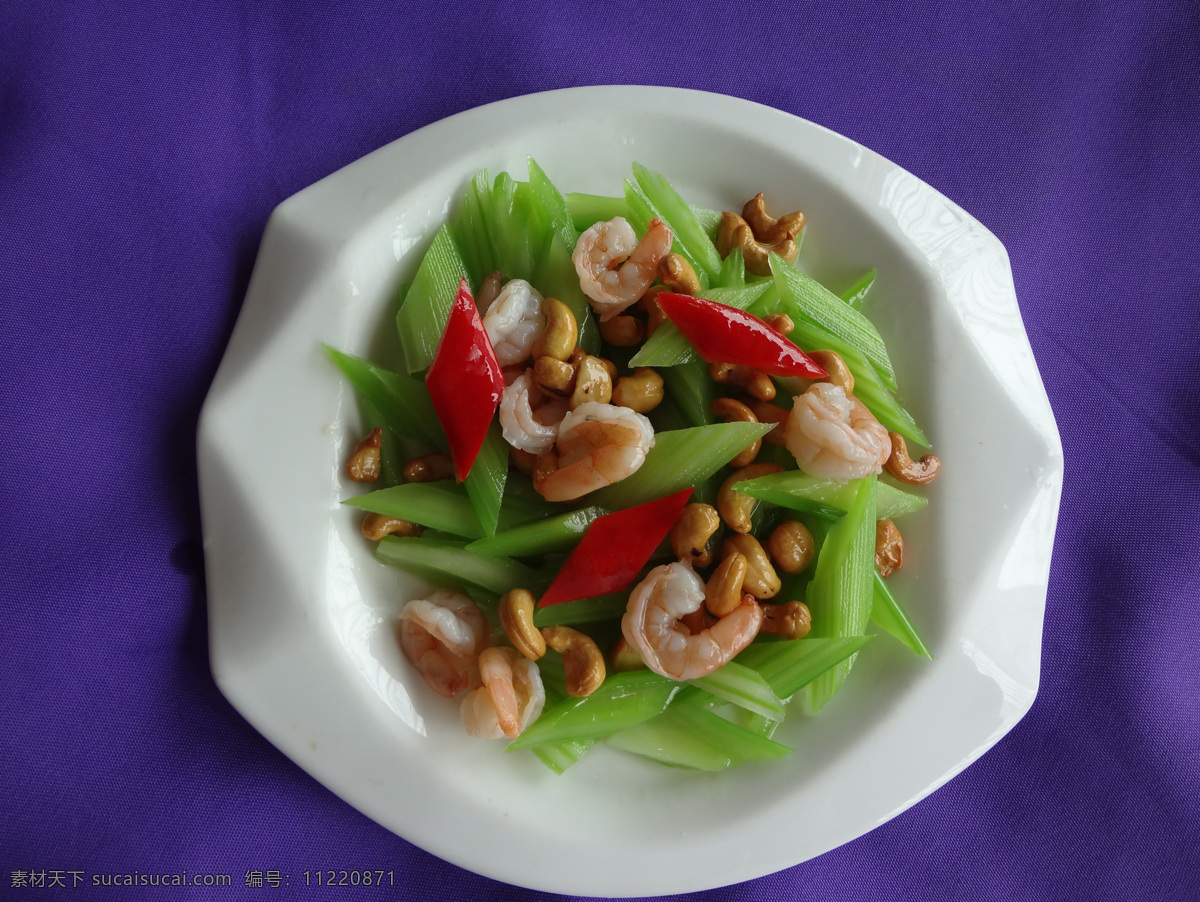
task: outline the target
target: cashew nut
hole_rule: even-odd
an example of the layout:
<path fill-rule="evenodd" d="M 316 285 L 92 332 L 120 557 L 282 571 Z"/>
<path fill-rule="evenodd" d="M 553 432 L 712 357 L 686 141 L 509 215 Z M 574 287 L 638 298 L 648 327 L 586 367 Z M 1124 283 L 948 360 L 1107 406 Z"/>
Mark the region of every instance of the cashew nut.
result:
<path fill-rule="evenodd" d="M 772 598 L 781 590 L 782 584 L 765 551 L 756 538 L 747 534 L 735 534 L 727 536 L 723 544 L 722 557 L 725 558 L 735 553 L 742 553 L 747 559 L 747 571 L 742 587 L 744 592 L 752 595 L 758 599 Z"/>
<path fill-rule="evenodd" d="M 572 411 L 583 403 L 591 401 L 602 403 L 609 403 L 612 392 L 612 378 L 602 359 L 586 354 L 579 364 L 576 375 L 575 386 L 568 405 Z"/>
<path fill-rule="evenodd" d="M 773 381 L 766 373 L 747 366 L 724 363 L 709 363 L 708 370 L 710 377 L 718 383 L 732 385 L 741 389 L 758 400 L 769 401 L 775 397 L 776 391 Z"/>
<path fill-rule="evenodd" d="M 409 521 L 376 513 L 368 513 L 364 518 L 360 528 L 363 536 L 372 541 L 378 541 L 388 535 L 398 535 L 404 537 L 413 537 L 421 535 L 422 527 Z"/>
<path fill-rule="evenodd" d="M 752 229 L 741 216 L 725 210 L 722 215 L 717 237 L 717 248 L 722 257 L 726 256 L 733 247 L 741 247 L 747 271 L 762 276 L 770 276 L 769 252 L 773 251 L 788 262 L 793 262 L 799 253 L 793 238 L 786 237 L 779 241 L 765 244 L 756 240 Z"/>
<path fill-rule="evenodd" d="M 759 632 L 787 639 L 795 639 L 804 638 L 811 630 L 811 612 L 802 601 L 794 600 L 782 605 L 768 604 L 761 604 L 764 616 Z"/>
<path fill-rule="evenodd" d="M 628 314 L 620 314 L 606 321 L 601 320 L 598 324 L 600 335 L 605 342 L 615 347 L 632 347 L 642 342 L 645 337 L 645 325 L 640 319 Z"/>
<path fill-rule="evenodd" d="M 672 550 L 679 561 L 689 563 L 694 567 L 707 567 L 712 561 L 712 554 L 709 546 L 709 542 L 720 526 L 720 518 L 716 510 L 710 505 L 702 503 L 691 503 L 685 506 L 669 535 Z"/>
<path fill-rule="evenodd" d="M 663 379 L 654 369 L 646 367 L 634 368 L 632 375 L 619 378 L 612 391 L 611 404 L 629 408 L 638 413 L 645 414 L 659 405 L 662 401 L 664 396 Z"/>
<path fill-rule="evenodd" d="M 771 557 L 778 569 L 789 574 L 799 573 L 810 565 L 814 554 L 814 544 L 812 534 L 804 524 L 794 520 L 790 520 L 779 524 L 772 532 L 766 544 Z"/>
<path fill-rule="evenodd" d="M 901 533 L 892 520 L 888 519 L 877 520 L 875 540 L 875 566 L 882 577 L 887 577 L 901 568 L 903 563 L 904 543 Z"/>
<path fill-rule="evenodd" d="M 448 456 L 439 452 L 433 452 L 419 456 L 408 461 L 402 471 L 406 483 L 424 483 L 438 481 L 455 477 L 455 473 L 452 461 Z"/>
<path fill-rule="evenodd" d="M 793 320 L 785 313 L 778 312 L 765 315 L 762 318 L 764 322 L 777 332 L 784 336 L 788 335 L 795 330 L 795 325 Z"/>
<path fill-rule="evenodd" d="M 625 672 L 647 668 L 636 647 L 629 644 L 622 636 L 617 639 L 610 654 L 611 669 L 616 672 Z"/>
<path fill-rule="evenodd" d="M 527 590 L 519 588 L 510 591 L 501 597 L 497 610 L 498 618 L 509 640 L 520 653 L 530 660 L 537 660 L 545 654 L 546 644 L 544 637 L 534 625 L 533 619 L 535 604 L 534 596 Z"/>
<path fill-rule="evenodd" d="M 928 454 L 915 461 L 910 458 L 904 437 L 897 433 L 889 432 L 892 452 L 884 466 L 887 472 L 901 482 L 912 485 L 924 485 L 936 478 L 940 469 L 940 459 L 932 454 Z"/>
<path fill-rule="evenodd" d="M 545 297 L 542 302 L 541 309 L 546 318 L 546 324 L 541 334 L 535 341 L 532 348 L 532 354 L 535 358 L 549 357 L 566 362 L 576 347 L 578 331 L 576 319 L 571 309 L 564 302 L 552 297 Z"/>
<path fill-rule="evenodd" d="M 694 269 L 686 258 L 679 254 L 671 253 L 660 260 L 658 267 L 658 279 L 673 292 L 694 296 L 699 294 L 702 289 L 700 281 Z"/>
<path fill-rule="evenodd" d="M 839 386 L 848 394 L 852 393 L 855 384 L 853 375 L 848 366 L 838 352 L 827 350 L 817 350 L 808 353 L 809 357 L 828 373 L 828 380 L 831 384 Z"/>
<path fill-rule="evenodd" d="M 705 586 L 705 604 L 708 612 L 717 617 L 723 617 L 730 613 L 740 605 L 749 562 L 744 554 L 736 552 L 725 557 L 712 574 Z"/>
<path fill-rule="evenodd" d="M 805 214 L 800 211 L 789 213 L 776 219 L 766 214 L 764 196 L 761 192 L 745 204 L 741 216 L 751 228 L 756 239 L 768 245 L 786 239 L 794 239 L 803 229 L 805 222 Z"/>
<path fill-rule="evenodd" d="M 548 393 L 554 394 L 565 397 L 572 393 L 574 386 L 576 368 L 569 362 L 547 355 L 536 357 L 533 369 L 533 378 L 538 387 Z"/>
<path fill-rule="evenodd" d="M 543 628 L 541 632 L 547 645 L 562 655 L 567 693 L 574 697 L 588 697 L 603 683 L 606 674 L 604 656 L 594 641 L 586 635 L 566 626 L 556 625 Z"/>
<path fill-rule="evenodd" d="M 668 319 L 656 299 L 659 294 L 670 290 L 664 285 L 652 285 L 643 295 L 637 305 L 647 314 L 646 333 L 649 338 L 662 324 Z"/>
<path fill-rule="evenodd" d="M 726 422 L 747 422 L 754 423 L 759 422 L 754 414 L 746 404 L 731 398 L 722 397 L 714 400 L 710 406 L 711 412 L 720 417 Z M 759 453 L 762 441 L 758 439 L 729 462 L 732 467 L 744 467 L 752 463 Z"/>
<path fill-rule="evenodd" d="M 779 446 L 786 446 L 786 428 L 789 415 L 789 411 L 774 404 L 756 399 L 752 399 L 746 402 L 760 423 L 775 423 L 775 427 L 762 438 L 767 443 Z"/>
<path fill-rule="evenodd" d="M 381 468 L 382 429 L 376 426 L 371 433 L 357 444 L 347 464 L 346 471 L 350 480 L 358 482 L 374 482 L 380 477 Z"/>
<path fill-rule="evenodd" d="M 726 523 L 730 528 L 739 533 L 749 533 L 752 526 L 752 514 L 758 502 L 755 498 L 733 489 L 733 484 L 766 475 L 782 472 L 783 468 L 775 463 L 758 463 L 739 468 L 727 478 L 718 492 L 717 507 Z"/>

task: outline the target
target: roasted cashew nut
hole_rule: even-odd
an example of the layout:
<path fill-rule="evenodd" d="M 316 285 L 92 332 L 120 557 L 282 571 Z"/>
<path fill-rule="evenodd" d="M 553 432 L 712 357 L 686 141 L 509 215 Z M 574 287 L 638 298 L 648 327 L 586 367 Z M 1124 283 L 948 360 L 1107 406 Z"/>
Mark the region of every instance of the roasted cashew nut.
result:
<path fill-rule="evenodd" d="M 662 377 L 652 368 L 640 367 L 634 369 L 631 375 L 619 378 L 612 392 L 611 403 L 615 405 L 629 408 L 638 413 L 645 414 L 659 405 L 664 397 L 664 385 Z"/>
<path fill-rule="evenodd" d="M 640 319 L 628 314 L 620 314 L 609 319 L 599 321 L 598 326 L 601 337 L 607 343 L 615 347 L 632 347 L 641 343 L 645 337 L 645 325 Z"/>
<path fill-rule="evenodd" d="M 741 389 L 754 398 L 764 401 L 770 401 L 776 396 L 775 384 L 765 372 L 746 366 L 723 363 L 710 363 L 708 367 L 709 376 L 718 383 L 732 385 Z"/>
<path fill-rule="evenodd" d="M 603 653 L 591 638 L 567 626 L 556 625 L 543 628 L 541 632 L 547 645 L 562 655 L 567 693 L 574 697 L 588 697 L 604 682 L 606 672 Z"/>
<path fill-rule="evenodd" d="M 789 415 L 789 411 L 774 404 L 756 399 L 751 399 L 746 402 L 760 423 L 775 423 L 775 427 L 761 439 L 767 443 L 779 446 L 786 446 L 786 428 Z"/>
<path fill-rule="evenodd" d="M 552 297 L 545 297 L 540 308 L 546 319 L 546 324 L 541 334 L 535 341 L 532 348 L 533 358 L 549 357 L 561 361 L 567 361 L 576 347 L 578 332 L 577 322 L 573 312 L 564 302 Z"/>
<path fill-rule="evenodd" d="M 537 660 L 545 654 L 546 642 L 540 631 L 534 625 L 535 598 L 528 590 L 518 588 L 510 591 L 501 597 L 497 610 L 498 619 L 512 645 L 523 655 L 530 660 Z"/>
<path fill-rule="evenodd" d="M 764 244 L 756 240 L 752 229 L 741 216 L 725 210 L 718 230 L 717 248 L 723 259 L 733 247 L 741 248 L 746 268 L 749 272 L 763 276 L 771 276 L 769 254 L 773 251 L 788 262 L 794 262 L 799 253 L 793 238 L 785 238 L 780 241 Z"/>
<path fill-rule="evenodd" d="M 839 353 L 828 350 L 818 350 L 807 353 L 809 357 L 828 373 L 828 380 L 831 384 L 839 386 L 849 395 L 853 392 L 855 382 L 851 370 Z"/>
<path fill-rule="evenodd" d="M 651 336 L 668 319 L 656 299 L 659 294 L 671 290 L 664 285 L 652 285 L 638 302 L 638 306 L 647 314 L 646 331 L 647 337 Z"/>
<path fill-rule="evenodd" d="M 378 541 L 388 535 L 395 535 L 403 537 L 413 537 L 421 535 L 422 527 L 413 522 L 376 513 L 368 513 L 364 518 L 360 527 L 362 535 L 369 540 Z"/>
<path fill-rule="evenodd" d="M 500 293 L 506 280 L 501 271 L 492 271 L 483 281 L 475 299 L 480 316 L 485 315 Z"/>
<path fill-rule="evenodd" d="M 720 526 L 720 517 L 715 509 L 710 505 L 702 503 L 691 503 L 685 506 L 669 535 L 672 551 L 680 562 L 690 563 L 694 567 L 707 567 L 712 561 L 712 554 L 708 544 Z"/>
<path fill-rule="evenodd" d="M 453 478 L 455 474 L 453 464 L 449 456 L 439 452 L 431 452 L 409 460 L 404 467 L 403 474 L 406 483 L 424 483 Z"/>
<path fill-rule="evenodd" d="M 768 604 L 761 604 L 764 616 L 759 632 L 787 639 L 795 639 L 804 638 L 811 630 L 811 612 L 803 602 L 794 600 L 782 605 Z"/>
<path fill-rule="evenodd" d="M 756 240 L 766 244 L 773 244 L 785 239 L 794 239 L 803 229 L 805 222 L 805 214 L 800 211 L 789 213 L 776 219 L 766 213 L 764 196 L 761 192 L 745 204 L 741 216 L 751 228 Z"/>
<path fill-rule="evenodd" d="M 547 355 L 535 358 L 533 370 L 533 379 L 539 388 L 548 393 L 565 397 L 573 393 L 576 372 L 576 368 L 569 362 Z"/>
<path fill-rule="evenodd" d="M 630 645 L 622 636 L 617 639 L 610 654 L 611 669 L 615 672 L 624 672 L 642 669 L 647 669 L 636 647 Z"/>
<path fill-rule="evenodd" d="M 352 455 L 346 465 L 347 478 L 357 482 L 374 482 L 380 477 L 381 469 L 382 428 L 376 427 L 364 438 L 357 444 Z"/>
<path fill-rule="evenodd" d="M 752 514 L 758 503 L 757 499 L 732 488 L 736 483 L 783 471 L 782 467 L 773 463 L 758 463 L 739 468 L 727 478 L 718 492 L 717 507 L 726 524 L 736 533 L 748 534 L 752 526 Z"/>
<path fill-rule="evenodd" d="M 902 535 L 892 520 L 888 519 L 877 520 L 875 542 L 875 566 L 882 577 L 887 577 L 903 566 L 904 543 Z"/>
<path fill-rule="evenodd" d="M 574 410 L 582 404 L 591 401 L 605 404 L 610 402 L 612 391 L 612 379 L 603 359 L 586 354 L 579 364 L 576 376 L 574 389 L 569 402 L 570 409 Z"/>
<path fill-rule="evenodd" d="M 901 482 L 912 485 L 924 485 L 936 478 L 940 469 L 940 459 L 931 453 L 914 462 L 909 456 L 905 440 L 899 433 L 889 432 L 892 451 L 884 466 L 887 472 Z"/>
<path fill-rule="evenodd" d="M 785 313 L 778 312 L 768 314 L 762 317 L 763 321 L 780 334 L 786 336 L 795 330 L 795 325 L 793 320 Z"/>
<path fill-rule="evenodd" d="M 782 589 L 782 583 L 764 550 L 756 538 L 748 534 L 734 534 L 727 537 L 723 544 L 722 557 L 726 558 L 735 553 L 743 554 L 747 561 L 747 569 L 742 591 L 760 600 L 774 597 Z"/>
<path fill-rule="evenodd" d="M 777 568 L 788 574 L 800 573 L 809 566 L 814 556 L 814 542 L 811 532 L 804 524 L 794 520 L 789 520 L 778 525 L 772 532 L 767 543 L 768 551 Z"/>
<path fill-rule="evenodd" d="M 746 555 L 736 552 L 727 556 L 715 570 L 705 585 L 705 605 L 709 613 L 717 617 L 723 617 L 735 610 L 741 603 L 748 566 Z"/>
<path fill-rule="evenodd" d="M 722 397 L 714 400 L 710 405 L 710 409 L 713 414 L 720 417 L 726 422 L 743 422 L 758 423 L 757 418 L 747 405 L 732 398 Z M 762 440 L 758 439 L 751 445 L 742 451 L 728 463 L 732 466 L 738 468 L 747 466 L 753 462 L 760 451 Z"/>
<path fill-rule="evenodd" d="M 672 291 L 676 293 L 694 296 L 698 295 L 702 289 L 701 282 L 694 269 L 686 258 L 679 254 L 672 253 L 660 260 L 657 271 L 659 280 Z"/>

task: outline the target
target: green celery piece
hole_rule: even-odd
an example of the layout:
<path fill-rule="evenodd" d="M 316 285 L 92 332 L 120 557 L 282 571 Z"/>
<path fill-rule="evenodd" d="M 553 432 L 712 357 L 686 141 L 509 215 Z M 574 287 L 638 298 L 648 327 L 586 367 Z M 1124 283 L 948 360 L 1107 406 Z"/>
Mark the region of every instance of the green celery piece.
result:
<path fill-rule="evenodd" d="M 858 311 L 848 305 L 814 279 L 772 253 L 770 259 L 772 272 L 781 297 L 791 301 L 789 314 L 794 313 L 793 320 L 797 318 L 817 326 L 839 339 L 845 345 L 860 351 L 878 371 L 889 389 L 896 390 L 895 374 L 882 338 L 872 323 Z"/>
<path fill-rule="evenodd" d="M 807 590 L 807 603 L 812 615 L 812 628 L 810 634 L 813 638 L 830 638 L 863 635 L 870 615 L 873 597 L 876 508 L 876 476 L 871 476 L 856 481 L 856 497 L 846 514 L 831 527 L 816 562 L 816 570 Z M 808 690 L 812 711 L 817 712 L 841 689 L 853 661 L 848 659 L 817 677 L 810 685 Z"/>
<path fill-rule="evenodd" d="M 658 373 L 663 379 L 666 393 L 675 403 L 688 421 L 695 426 L 702 426 L 714 424 L 717 418 L 711 413 L 711 405 L 716 396 L 716 383 L 709 377 L 707 364 L 697 356 L 685 363 L 663 368 Z"/>
<path fill-rule="evenodd" d="M 664 321 L 629 362 L 631 367 L 647 366 L 656 367 L 666 367 L 682 365 L 698 357 L 688 341 L 673 323 Z M 768 282 L 756 286 L 736 288 L 710 288 L 702 293 L 700 297 L 744 310 L 761 301 L 768 288 Z"/>
<path fill-rule="evenodd" d="M 665 177 L 636 162 L 632 166 L 634 177 L 645 195 L 661 213 L 664 220 L 672 229 L 676 236 L 676 240 L 686 251 L 686 255 L 700 267 L 697 274 L 702 270 L 711 284 L 721 271 L 722 262 L 714 244 L 689 206 Z"/>
<path fill-rule="evenodd" d="M 402 483 L 404 461 L 398 446 L 398 438 L 378 409 L 365 397 L 360 396 L 360 410 L 365 430 L 368 434 L 377 427 L 381 429 L 380 468 L 380 487 L 385 488 Z"/>
<path fill-rule="evenodd" d="M 485 557 L 466 551 L 462 542 L 424 537 L 405 538 L 388 535 L 377 544 L 376 555 L 382 562 L 405 570 L 438 586 L 467 590 L 471 587 L 477 587 L 499 596 L 514 588 L 529 586 L 536 578 L 536 573 L 528 567 L 516 561 L 498 556 Z"/>
<path fill-rule="evenodd" d="M 746 283 L 746 272 L 743 253 L 740 247 L 734 246 L 723 261 L 721 270 L 717 278 L 717 284 L 724 287 L 744 287 Z"/>
<path fill-rule="evenodd" d="M 628 590 L 591 598 L 536 608 L 534 614 L 534 623 L 539 629 L 551 625 L 571 625 L 603 622 L 620 618 L 626 609 L 629 595 Z"/>
<path fill-rule="evenodd" d="M 792 753 L 792 749 L 734 724 L 702 706 L 691 704 L 675 704 L 657 717 L 614 734 L 606 740 L 610 746 L 649 758 L 668 765 L 706 771 L 718 771 L 751 761 L 784 757 Z"/>
<path fill-rule="evenodd" d="M 593 694 L 585 698 L 568 698 L 548 707 L 534 723 L 506 747 L 506 751 L 603 738 L 662 713 L 680 688 L 680 684 L 650 671 L 611 674 Z"/>
<path fill-rule="evenodd" d="M 496 532 L 508 470 L 509 457 L 508 444 L 504 441 L 499 423 L 494 421 L 489 428 L 484 441 L 464 483 L 467 496 L 470 500 L 484 535 L 492 535 Z"/>
<path fill-rule="evenodd" d="M 468 550 L 482 554 L 495 554 L 511 556 L 539 555 L 559 551 L 568 551 L 578 543 L 592 521 L 609 512 L 600 507 L 589 507 L 520 525 L 473 542 L 468 546 Z"/>
<path fill-rule="evenodd" d="M 390 428 L 398 435 L 412 438 L 429 447 L 444 450 L 448 450 L 448 444 L 427 389 L 423 382 L 376 366 L 361 358 L 341 352 L 327 345 L 323 346 L 328 355 L 352 382 L 361 395 L 373 405 Z"/>
<path fill-rule="evenodd" d="M 852 355 L 848 359 L 843 357 L 855 378 L 854 393 L 880 422 L 890 431 L 896 432 L 925 448 L 930 448 L 929 440 L 910 414 L 887 388 L 875 368 L 863 358 Z"/>
<path fill-rule="evenodd" d="M 863 302 L 873 285 L 876 278 L 876 269 L 870 269 L 856 282 L 840 295 L 841 299 L 856 310 L 861 310 Z"/>
<path fill-rule="evenodd" d="M 874 637 L 868 635 L 837 638 L 811 638 L 774 642 L 757 642 L 738 655 L 735 662 L 758 672 L 780 699 L 789 699 L 819 676 L 849 658 Z"/>
<path fill-rule="evenodd" d="M 601 489 L 588 497 L 592 503 L 610 510 L 621 510 L 669 495 L 708 479 L 730 460 L 772 428 L 772 424 L 733 422 L 659 433 L 641 468 L 625 479 Z"/>
<path fill-rule="evenodd" d="M 468 184 L 451 229 L 470 274 L 472 284 L 478 286 L 496 267 L 487 230 L 487 218 L 486 211 L 490 205 L 490 176 L 486 169 L 477 173 Z"/>
<path fill-rule="evenodd" d="M 809 512 L 830 517 L 839 517 L 849 510 L 857 493 L 856 482 L 843 484 L 835 480 L 811 476 L 799 471 L 786 471 L 736 483 L 734 490 L 764 501 L 794 510 Z M 882 482 L 877 481 L 877 519 L 894 519 L 923 509 L 928 503 L 927 499 Z"/>
<path fill-rule="evenodd" d="M 557 515 L 562 512 L 562 506 L 546 501 L 533 487 L 529 478 L 517 478 L 507 482 L 502 500 L 499 519 L 498 532 L 505 532 L 523 524 Z"/>
<path fill-rule="evenodd" d="M 715 244 L 717 235 L 722 217 L 722 212 L 689 204 L 689 209 L 710 241 Z"/>
<path fill-rule="evenodd" d="M 553 745 L 543 746 L 531 749 L 532 753 L 550 769 L 558 775 L 563 774 L 568 768 L 576 763 L 595 745 L 598 740 L 587 740 L 585 741 L 571 741 Z"/>
<path fill-rule="evenodd" d="M 933 657 L 906 613 L 892 593 L 880 573 L 875 570 L 871 619 L 878 627 L 894 637 L 917 655 L 933 660 Z"/>
<path fill-rule="evenodd" d="M 628 220 L 638 235 L 644 235 L 651 220 L 656 217 L 669 224 L 667 219 L 647 196 L 638 183 L 627 178 L 624 182 L 624 190 L 629 212 Z M 694 269 L 703 286 L 707 287 L 710 281 L 710 277 L 706 269 L 691 256 L 688 249 L 682 242 L 679 233 L 675 232 L 670 252 L 682 255 Z"/>
<path fill-rule="evenodd" d="M 572 223 L 576 230 L 581 233 L 597 222 L 606 221 L 619 217 L 629 220 L 629 211 L 627 202 L 624 198 L 602 196 L 579 193 L 567 193 L 565 199 Z"/>
<path fill-rule="evenodd" d="M 490 210 L 486 222 L 496 267 L 508 278 L 518 278 L 533 282 L 537 274 L 539 264 L 551 239 L 552 227 L 536 203 L 533 192 L 527 182 L 515 182 L 507 172 L 501 172 L 496 178 L 492 189 Z"/>
<path fill-rule="evenodd" d="M 404 302 L 397 315 L 397 325 L 409 373 L 426 370 L 436 354 L 461 279 L 468 276 L 466 264 L 448 225 L 443 225 L 436 234 L 418 269 Z"/>
<path fill-rule="evenodd" d="M 693 685 L 739 707 L 768 718 L 782 719 L 784 715 L 784 705 L 761 674 L 736 662 L 730 661 L 708 675 L 688 681 Z"/>
<path fill-rule="evenodd" d="M 343 504 L 371 512 L 402 519 L 468 539 L 475 539 L 483 535 L 483 530 L 465 489 L 451 480 L 403 484 L 348 498 Z"/>
<path fill-rule="evenodd" d="M 535 200 L 549 220 L 551 228 L 562 240 L 568 254 L 573 253 L 578 235 L 565 199 L 562 194 L 530 155 L 527 160 L 530 189 Z"/>

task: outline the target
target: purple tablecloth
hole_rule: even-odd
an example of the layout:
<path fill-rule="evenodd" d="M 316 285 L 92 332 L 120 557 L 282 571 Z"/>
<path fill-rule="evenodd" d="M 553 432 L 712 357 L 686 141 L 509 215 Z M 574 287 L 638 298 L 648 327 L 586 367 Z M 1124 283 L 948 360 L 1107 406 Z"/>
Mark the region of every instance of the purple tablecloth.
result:
<path fill-rule="evenodd" d="M 919 176 L 981 219 L 1008 247 L 1027 330 L 1063 435 L 1066 477 L 1046 613 L 1041 690 L 1030 714 L 974 767 L 901 816 L 851 844 L 777 875 L 696 896 L 711 899 L 1200 899 L 1200 717 L 1197 713 L 1200 489 L 1200 277 L 1195 236 L 1200 200 L 1200 20 L 1194 3 L 1027 4 L 997 12 L 848 3 L 801 6 L 614 3 L 602 14 L 553 3 L 490 13 L 466 4 L 183 3 L 8 3 L 0 29 L 0 574 L 0 899 L 334 898 L 523 899 L 537 895 L 467 873 L 409 845 L 333 796 L 260 737 L 219 694 L 209 672 L 194 447 L 197 414 L 236 318 L 268 212 L 284 198 L 371 150 L 446 115 L 520 93 L 592 83 L 664 84 L 731 93 L 808 118 L 865 144 Z M 231 874 L 230 888 L 96 888 L 103 874 Z M 303 873 L 325 868 L 393 871 L 393 890 L 303 888 Z"/>

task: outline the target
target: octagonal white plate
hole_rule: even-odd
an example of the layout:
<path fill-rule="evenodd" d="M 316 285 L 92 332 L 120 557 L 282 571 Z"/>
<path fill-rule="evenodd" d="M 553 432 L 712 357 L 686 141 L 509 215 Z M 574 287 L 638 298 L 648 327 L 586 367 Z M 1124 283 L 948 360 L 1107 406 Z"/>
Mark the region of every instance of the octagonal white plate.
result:
<path fill-rule="evenodd" d="M 728 884 L 783 869 L 849 841 L 900 813 L 962 770 L 1001 738 L 1028 711 L 1037 690 L 1043 610 L 1062 473 L 1060 441 L 1020 318 L 1005 249 L 981 224 L 917 178 L 848 139 L 779 111 L 724 96 L 664 88 L 596 87 L 519 97 L 453 116 L 382 148 L 282 203 L 268 223 L 243 310 L 203 411 L 198 442 L 213 672 L 225 696 L 274 744 L 338 795 L 402 837 L 458 865 L 501 880 L 550 891 L 611 896 L 674 893 Z M 360 489 L 344 483 L 339 470 L 360 429 L 352 393 L 320 350 L 321 341 L 367 356 L 382 353 L 393 296 L 472 174 L 481 167 L 522 176 L 529 153 L 564 190 L 616 195 L 634 159 L 667 175 L 693 204 L 732 209 L 762 189 L 776 209 L 805 209 L 810 224 L 800 264 L 832 287 L 844 286 L 870 266 L 879 274 L 866 308 L 887 340 L 909 408 L 933 439 L 945 465 L 926 511 L 905 521 L 908 559 L 893 583 L 937 658 L 926 663 L 883 635 L 864 651 L 844 691 L 814 720 L 792 715 L 778 736 L 798 750 L 788 759 L 707 775 L 667 769 L 601 747 L 560 777 L 529 756 L 462 735 L 455 706 L 429 692 L 396 649 L 388 621 L 420 584 L 376 562 L 341 499 Z"/>

